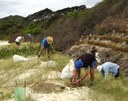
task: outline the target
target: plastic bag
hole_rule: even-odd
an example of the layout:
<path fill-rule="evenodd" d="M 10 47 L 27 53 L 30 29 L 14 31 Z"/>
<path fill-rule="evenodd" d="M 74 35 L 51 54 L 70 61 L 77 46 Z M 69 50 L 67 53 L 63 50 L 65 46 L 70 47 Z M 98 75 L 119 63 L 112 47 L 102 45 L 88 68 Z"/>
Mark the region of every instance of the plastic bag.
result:
<path fill-rule="evenodd" d="M 74 65 L 74 61 L 73 60 L 69 60 L 69 62 L 63 69 L 61 73 L 61 77 L 62 79 L 71 78 L 73 75 Z"/>
<path fill-rule="evenodd" d="M 41 61 L 41 65 L 40 66 L 44 68 L 51 67 L 52 68 L 56 67 L 57 63 L 54 61 Z"/>
<path fill-rule="evenodd" d="M 18 55 L 15 54 L 13 57 L 14 62 L 25 61 L 27 61 L 30 60 L 22 56 Z"/>

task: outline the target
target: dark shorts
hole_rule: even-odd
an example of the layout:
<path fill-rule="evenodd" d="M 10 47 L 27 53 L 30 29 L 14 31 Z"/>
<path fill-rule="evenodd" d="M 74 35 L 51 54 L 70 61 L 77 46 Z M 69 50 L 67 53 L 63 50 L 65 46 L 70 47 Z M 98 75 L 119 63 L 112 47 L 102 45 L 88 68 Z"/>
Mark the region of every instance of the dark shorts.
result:
<path fill-rule="evenodd" d="M 119 76 L 119 71 L 120 71 L 118 67 L 118 71 L 117 74 L 113 77 L 118 78 Z"/>
<path fill-rule="evenodd" d="M 93 61 L 91 65 L 89 65 L 91 69 L 94 69 L 96 65 L 96 61 Z M 89 67 L 82 67 L 86 69 Z"/>
<path fill-rule="evenodd" d="M 16 45 L 20 45 L 20 43 L 18 42 L 16 42 Z"/>
<path fill-rule="evenodd" d="M 90 68 L 95 68 L 96 64 L 96 60 L 95 62 L 94 60 L 90 66 Z"/>

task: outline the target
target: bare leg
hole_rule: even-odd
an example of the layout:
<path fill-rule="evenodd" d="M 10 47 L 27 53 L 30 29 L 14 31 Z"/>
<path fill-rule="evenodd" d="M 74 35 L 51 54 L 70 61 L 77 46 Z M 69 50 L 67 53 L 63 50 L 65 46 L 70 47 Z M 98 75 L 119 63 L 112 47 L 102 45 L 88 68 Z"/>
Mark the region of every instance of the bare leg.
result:
<path fill-rule="evenodd" d="M 77 79 L 80 79 L 80 75 L 81 71 L 79 69 Z"/>
<path fill-rule="evenodd" d="M 44 48 L 42 45 L 41 48 L 38 54 L 38 59 L 42 53 L 42 52 Z"/>
<path fill-rule="evenodd" d="M 94 81 L 94 68 L 90 68 L 90 80 L 93 81 Z"/>

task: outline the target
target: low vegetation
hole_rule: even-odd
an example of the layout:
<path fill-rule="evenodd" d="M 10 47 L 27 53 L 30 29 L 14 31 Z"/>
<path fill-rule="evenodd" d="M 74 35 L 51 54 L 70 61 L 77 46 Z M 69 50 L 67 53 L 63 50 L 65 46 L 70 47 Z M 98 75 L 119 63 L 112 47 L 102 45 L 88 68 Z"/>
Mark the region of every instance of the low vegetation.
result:
<path fill-rule="evenodd" d="M 29 77 L 25 79 L 27 80 L 23 79 L 23 80 L 18 80 L 18 85 L 22 86 L 24 85 L 24 81 L 25 80 L 26 84 L 27 87 L 31 87 L 35 92 L 42 92 L 43 89 L 43 93 L 49 93 L 53 91 L 57 92 L 61 92 L 63 91 L 61 85 L 60 87 L 57 85 L 51 83 L 47 83 L 44 81 L 47 81 L 47 78 L 42 79 L 42 75 L 49 73 L 51 71 L 57 71 L 61 72 L 63 68 L 68 62 L 72 57 L 66 56 L 60 53 L 56 52 L 51 55 L 51 59 L 57 62 L 57 66 L 54 68 L 47 68 L 41 69 L 40 66 L 40 60 L 46 61 L 47 61 L 47 57 L 46 55 L 40 56 L 42 57 L 38 60 L 39 59 L 35 59 L 27 62 L 19 62 L 15 63 L 12 59 L 12 57 L 11 55 L 6 57 L 6 58 L 0 60 L 0 65 L 1 63 L 0 70 L 0 75 L 1 73 L 0 79 L 1 83 L 0 84 L 1 95 L 2 95 L 4 99 L 8 99 L 13 98 L 12 94 L 14 93 L 15 83 L 13 80 L 14 79 L 20 77 L 20 75 L 24 74 L 25 71 L 40 70 L 35 72 Z M 106 100 L 113 101 L 127 101 L 128 99 L 127 95 L 128 91 L 128 80 L 124 75 L 122 71 L 119 79 L 114 80 L 110 74 L 108 79 L 106 79 L 106 80 L 100 77 L 100 73 L 95 69 L 95 80 L 93 85 L 91 86 L 89 86 L 90 82 L 90 80 L 88 76 L 83 82 L 82 80 L 82 85 L 90 88 L 90 98 L 94 101 L 108 101 Z M 27 97 L 27 100 L 29 101 L 33 101 L 31 95 Z M 35 57 L 35 54 L 29 54 L 28 53 L 27 57 Z M 21 47 L 21 52 L 23 53 L 19 55 L 27 56 L 25 55 L 27 54 L 23 51 Z M 65 83 L 68 87 L 69 86 L 68 81 L 65 81 Z M 12 43 L 10 47 L 14 46 L 13 45 Z M 29 53 L 29 50 L 25 50 L 26 51 Z M 60 81 L 62 80 L 58 78 L 59 82 Z M 32 46 L 35 47 L 37 47 L 37 45 Z M 13 49 L 10 49 L 10 53 L 12 50 Z M 83 69 L 82 74 L 84 71 Z M 56 88 L 59 87 L 60 89 Z M 3 48 L 5 48 L 4 46 Z"/>

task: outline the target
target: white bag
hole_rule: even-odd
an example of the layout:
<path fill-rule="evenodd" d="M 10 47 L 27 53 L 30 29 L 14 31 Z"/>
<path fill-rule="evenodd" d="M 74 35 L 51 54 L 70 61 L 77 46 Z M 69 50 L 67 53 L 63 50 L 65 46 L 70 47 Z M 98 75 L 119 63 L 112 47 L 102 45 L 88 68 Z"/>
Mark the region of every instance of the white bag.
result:
<path fill-rule="evenodd" d="M 99 58 L 99 53 L 96 52 L 95 54 L 95 58 L 98 63 L 102 62 L 101 61 L 100 56 Z"/>
<path fill-rule="evenodd" d="M 41 65 L 40 66 L 44 68 L 48 67 L 55 68 L 57 64 L 55 61 L 41 61 Z"/>
<path fill-rule="evenodd" d="M 63 69 L 61 73 L 61 79 L 71 78 L 73 75 L 74 65 L 74 61 L 73 60 L 69 60 L 69 62 Z"/>
<path fill-rule="evenodd" d="M 15 54 L 13 57 L 14 62 L 25 61 L 27 61 L 30 60 L 22 56 L 18 55 Z"/>

